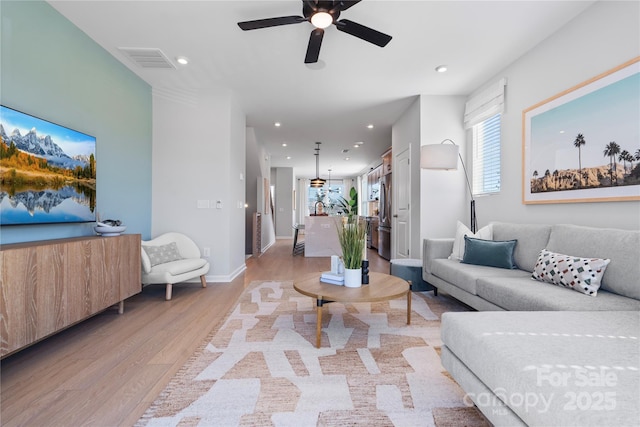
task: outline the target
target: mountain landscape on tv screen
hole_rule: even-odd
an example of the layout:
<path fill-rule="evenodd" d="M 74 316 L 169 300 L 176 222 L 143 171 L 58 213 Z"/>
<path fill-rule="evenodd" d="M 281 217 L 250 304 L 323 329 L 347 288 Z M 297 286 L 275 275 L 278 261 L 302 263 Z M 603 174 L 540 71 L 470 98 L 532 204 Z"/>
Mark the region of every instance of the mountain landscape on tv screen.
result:
<path fill-rule="evenodd" d="M 66 128 L 48 122 L 44 125 L 51 129 L 53 134 L 39 132 L 36 126 L 23 126 L 27 123 L 31 124 L 46 123 L 39 119 L 2 107 L 3 116 L 0 125 L 0 225 L 34 224 L 76 222 L 89 222 L 95 220 L 96 184 L 95 139 Z M 57 132 L 61 135 L 81 135 L 83 147 L 89 145 L 90 154 L 80 154 L 70 155 L 56 142 Z M 22 131 L 16 126 L 10 126 L 7 121 L 10 117 L 19 120 L 21 129 L 31 129 Z"/>
<path fill-rule="evenodd" d="M 13 142 L 18 150 L 46 159 L 50 164 L 67 169 L 72 169 L 78 166 L 84 167 L 88 164 L 89 160 L 88 156 L 82 156 L 80 155 L 72 157 L 66 154 L 62 148 L 55 143 L 50 135 L 38 136 L 36 128 L 33 128 L 23 136 L 18 129 L 14 129 L 11 135 L 7 135 L 2 124 L 0 122 L 0 137 L 8 147 Z"/>

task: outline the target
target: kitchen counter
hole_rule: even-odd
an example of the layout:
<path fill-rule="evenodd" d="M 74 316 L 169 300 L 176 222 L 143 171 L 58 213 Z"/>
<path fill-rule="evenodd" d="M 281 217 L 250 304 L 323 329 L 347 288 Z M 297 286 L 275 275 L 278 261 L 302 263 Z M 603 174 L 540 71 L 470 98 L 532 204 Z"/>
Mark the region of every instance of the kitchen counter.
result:
<path fill-rule="evenodd" d="M 342 217 L 338 216 L 307 216 L 305 219 L 305 257 L 329 257 L 333 255 L 342 256 L 342 251 L 338 239 L 337 222 L 342 221 Z"/>

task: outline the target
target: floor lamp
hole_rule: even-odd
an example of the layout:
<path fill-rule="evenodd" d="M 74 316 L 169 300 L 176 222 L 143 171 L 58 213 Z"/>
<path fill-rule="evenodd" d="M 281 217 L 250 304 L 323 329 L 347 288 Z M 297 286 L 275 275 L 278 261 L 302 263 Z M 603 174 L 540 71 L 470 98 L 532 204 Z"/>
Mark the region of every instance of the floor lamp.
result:
<path fill-rule="evenodd" d="M 463 160 L 459 152 L 459 146 L 449 139 L 445 139 L 439 144 L 425 145 L 421 147 L 421 158 L 420 162 L 421 168 L 425 169 L 448 170 L 453 169 L 457 170 L 458 158 L 459 158 L 463 168 L 468 189 L 471 199 L 470 205 L 471 225 L 471 230 L 474 234 L 477 229 L 477 222 L 475 208 L 475 202 L 466 168 Z M 448 141 L 451 145 L 446 144 Z"/>

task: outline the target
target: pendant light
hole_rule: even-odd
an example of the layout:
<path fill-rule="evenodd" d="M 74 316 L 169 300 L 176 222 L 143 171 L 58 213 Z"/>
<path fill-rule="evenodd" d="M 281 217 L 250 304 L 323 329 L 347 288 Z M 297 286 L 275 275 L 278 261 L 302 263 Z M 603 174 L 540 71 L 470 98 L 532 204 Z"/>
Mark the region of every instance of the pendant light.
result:
<path fill-rule="evenodd" d="M 320 178 L 319 175 L 319 153 L 320 149 L 319 147 L 321 143 L 322 142 L 316 142 L 317 146 L 317 148 L 315 148 L 316 154 L 315 152 L 316 160 L 316 178 L 311 180 L 310 183 L 310 187 L 316 188 L 320 188 L 323 187 L 326 180 Z"/>

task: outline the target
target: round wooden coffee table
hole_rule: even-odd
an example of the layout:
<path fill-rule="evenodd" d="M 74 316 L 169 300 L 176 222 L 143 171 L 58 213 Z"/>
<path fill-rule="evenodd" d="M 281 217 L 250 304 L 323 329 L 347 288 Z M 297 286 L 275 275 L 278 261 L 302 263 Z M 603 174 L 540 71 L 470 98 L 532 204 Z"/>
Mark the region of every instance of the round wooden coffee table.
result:
<path fill-rule="evenodd" d="M 411 296 L 410 285 L 406 280 L 386 274 L 373 272 L 369 274 L 370 280 L 368 285 L 364 285 L 358 288 L 352 288 L 320 282 L 320 272 L 307 274 L 294 281 L 293 286 L 295 290 L 304 295 L 310 296 L 316 300 L 317 313 L 316 336 L 316 347 L 320 348 L 321 337 L 322 307 L 325 303 L 334 302 L 347 303 L 384 301 L 407 296 L 407 324 L 410 324 L 411 316 Z"/>

